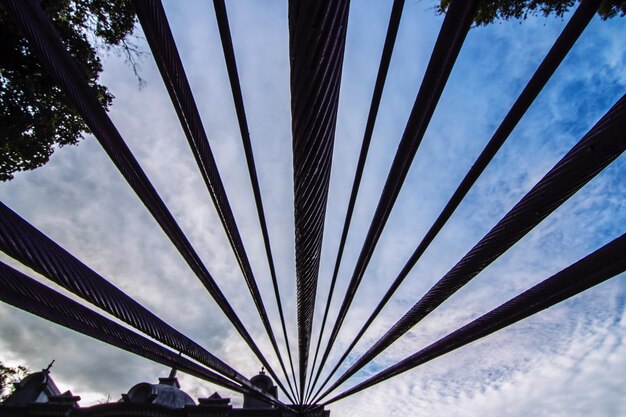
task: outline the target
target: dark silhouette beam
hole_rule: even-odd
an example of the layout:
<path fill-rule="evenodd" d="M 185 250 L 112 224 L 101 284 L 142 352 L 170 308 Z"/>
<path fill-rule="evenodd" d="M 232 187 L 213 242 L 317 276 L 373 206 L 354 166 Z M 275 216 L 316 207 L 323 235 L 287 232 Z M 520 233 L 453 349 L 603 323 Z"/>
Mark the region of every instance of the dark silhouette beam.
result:
<path fill-rule="evenodd" d="M 417 96 L 395 156 L 377 207 L 345 294 L 320 365 L 320 369 L 326 362 L 353 300 L 378 241 L 395 202 L 439 100 L 470 27 L 478 4 L 478 0 L 451 0 Z"/>
<path fill-rule="evenodd" d="M 335 373 L 399 287 L 431 243 L 444 226 L 479 177 L 498 151 L 564 59 L 595 14 L 600 4 L 593 0 L 583 0 L 566 26 L 492 137 L 483 151 L 472 166 L 442 211 L 415 250 L 401 271 L 365 323 L 354 338 L 324 382 L 323 387 Z"/>
<path fill-rule="evenodd" d="M 621 98 L 571 150 L 444 276 L 399 320 L 327 390 L 327 394 L 363 367 L 488 266 L 579 190 L 626 150 L 626 95 Z"/>
<path fill-rule="evenodd" d="M 295 233 L 296 276 L 297 284 L 297 316 L 300 387 L 300 402 L 302 402 L 306 383 L 306 377 L 320 259 L 325 214 L 329 183 L 346 34 L 349 4 L 349 0 L 332 0 L 325 2 L 313 0 L 291 0 L 289 4 L 289 47 L 291 70 L 291 99 L 293 150 Z"/>
<path fill-rule="evenodd" d="M 317 361 L 332 299 L 352 217 L 370 144 L 388 70 L 399 26 L 405 0 L 394 0 L 392 8 L 387 32 L 377 76 L 369 111 L 366 126 L 349 201 L 332 276 L 320 331 L 317 342 L 307 390 L 307 402 L 320 376 L 323 364 L 318 369 L 314 380 L 313 375 Z"/>
<path fill-rule="evenodd" d="M 285 376 L 288 380 L 283 361 L 257 284 L 242 240 L 205 131 L 179 54 L 164 10 L 160 0 L 135 0 L 134 5 L 140 22 L 164 82 L 206 186 L 208 190 L 258 312 L 276 354 Z M 259 350 L 257 356 L 284 392 L 289 397 L 278 376 Z"/>
<path fill-rule="evenodd" d="M 475 341 L 544 310 L 626 271 L 626 233 L 618 238 L 572 265 L 461 328 L 414 354 L 382 371 L 363 382 L 333 398 L 323 405 L 334 402 L 386 380 Z"/>

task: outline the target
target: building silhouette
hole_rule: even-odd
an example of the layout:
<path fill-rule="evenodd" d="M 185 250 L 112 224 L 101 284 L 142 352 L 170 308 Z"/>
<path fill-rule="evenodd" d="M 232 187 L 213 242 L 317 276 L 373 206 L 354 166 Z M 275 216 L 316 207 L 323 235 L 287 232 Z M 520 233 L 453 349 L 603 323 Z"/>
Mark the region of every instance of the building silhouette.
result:
<path fill-rule="evenodd" d="M 19 382 L 15 383 L 15 390 L 0 406 L 0 416 L 5 417 L 123 417 L 130 416 L 153 417 L 293 417 L 300 415 L 297 406 L 293 406 L 293 411 L 281 409 L 260 398 L 245 393 L 242 408 L 233 407 L 229 398 L 223 397 L 216 392 L 205 398 L 192 399 L 181 387 L 174 368 L 167 377 L 159 378 L 158 383 L 140 382 L 121 395 L 118 401 L 106 402 L 88 407 L 80 407 L 79 402 L 81 397 L 68 391 L 62 393 L 56 385 L 49 368 L 31 373 Z M 249 379 L 255 386 L 278 399 L 277 389 L 270 377 L 262 371 L 257 375 Z M 328 417 L 330 412 L 318 409 L 306 414 L 312 417 Z"/>

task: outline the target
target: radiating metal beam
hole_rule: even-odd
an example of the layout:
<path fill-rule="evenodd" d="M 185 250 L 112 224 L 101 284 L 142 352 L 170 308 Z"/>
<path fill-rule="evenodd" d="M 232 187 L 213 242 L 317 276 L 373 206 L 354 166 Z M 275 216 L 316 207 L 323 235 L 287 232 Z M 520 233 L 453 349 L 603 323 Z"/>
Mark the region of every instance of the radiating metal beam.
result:
<path fill-rule="evenodd" d="M 324 405 L 334 402 L 365 389 L 466 345 L 533 315 L 626 271 L 626 233 L 579 261 L 491 311 L 416 353 L 382 371 L 328 401 Z"/>
<path fill-rule="evenodd" d="M 293 150 L 295 232 L 296 275 L 297 285 L 297 316 L 300 387 L 300 402 L 302 402 L 306 383 L 306 376 L 322 241 L 325 214 L 329 183 L 342 68 L 348 18 L 349 0 L 334 0 L 323 2 L 315 0 L 290 0 L 289 5 L 289 44 L 291 71 L 291 99 Z"/>
<path fill-rule="evenodd" d="M 626 150 L 626 95 L 620 98 L 617 102 L 575 146 L 444 276 L 399 320 L 328 389 L 326 394 L 359 370 L 466 284 L 511 247 L 606 167 Z"/>
<path fill-rule="evenodd" d="M 326 384 L 339 368 L 393 295 L 454 212 L 465 196 L 501 147 L 564 59 L 595 14 L 601 3 L 594 0 L 583 0 L 556 41 L 492 137 L 483 151 L 472 166 L 442 211 L 426 234 L 367 320 L 342 355 L 324 382 L 322 386 Z"/>
<path fill-rule="evenodd" d="M 5 6 L 29 40 L 29 44 L 40 58 L 44 67 L 54 78 L 71 103 L 75 106 L 92 132 L 121 173 L 169 238 L 230 321 L 255 354 L 270 369 L 269 365 L 227 300 L 169 211 L 103 108 L 73 59 L 64 47 L 61 40 L 38 2 L 34 0 L 5 0 Z"/>
<path fill-rule="evenodd" d="M 470 27 L 478 4 L 478 0 L 451 0 L 412 110 L 396 153 L 378 204 L 345 294 L 321 362 L 320 367 L 326 362 L 360 284 L 378 241 L 395 202 L 439 100 Z"/>
<path fill-rule="evenodd" d="M 152 52 L 197 164 L 202 177 L 208 190 L 239 266 L 265 329 L 287 379 L 287 375 L 264 304 L 241 237 L 215 160 L 194 98 L 164 10 L 160 0 L 134 0 L 134 6 Z M 290 396 L 272 367 L 247 332 L 239 332 L 285 394 Z"/>

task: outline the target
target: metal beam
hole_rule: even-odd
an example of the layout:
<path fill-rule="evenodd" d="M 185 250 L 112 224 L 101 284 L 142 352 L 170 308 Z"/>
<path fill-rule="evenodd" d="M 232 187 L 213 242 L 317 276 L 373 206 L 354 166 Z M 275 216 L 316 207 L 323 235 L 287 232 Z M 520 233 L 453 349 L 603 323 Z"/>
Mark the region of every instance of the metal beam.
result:
<path fill-rule="evenodd" d="M 323 387 L 335 373 L 399 287 L 454 212 L 465 196 L 501 147 L 564 59 L 595 14 L 600 4 L 594 0 L 583 0 L 572 17 L 511 108 L 481 154 L 474 163 L 444 208 L 393 282 L 390 287 L 343 354 L 324 382 Z"/>
<path fill-rule="evenodd" d="M 433 114 L 470 27 L 478 4 L 478 0 L 451 0 L 413 107 L 395 156 L 378 204 L 345 294 L 320 365 L 320 368 L 325 364 L 358 288 L 388 218 Z"/>
<path fill-rule="evenodd" d="M 231 246 L 260 317 L 285 375 L 287 376 L 269 319 L 240 234 L 215 160 L 194 98 L 164 10 L 160 0 L 135 0 L 134 5 L 140 22 L 182 127 L 199 169 Z M 247 332 L 239 332 L 261 362 L 276 381 L 277 385 L 290 397 L 274 370 Z"/>
<path fill-rule="evenodd" d="M 434 343 L 386 369 L 328 401 L 324 405 L 334 402 L 365 389 L 466 345 L 533 315 L 626 271 L 626 233 L 579 261 L 491 311 Z"/>
<path fill-rule="evenodd" d="M 444 276 L 399 320 L 327 390 L 326 394 L 359 370 L 430 313 L 448 298 L 471 280 L 517 242 L 619 156 L 626 150 L 626 95 L 623 95 L 617 102 L 575 146 Z"/>
<path fill-rule="evenodd" d="M 307 390 L 307 402 L 321 374 L 323 363 L 318 369 L 314 380 L 313 375 L 317 361 L 333 295 L 352 217 L 369 148 L 388 70 L 399 26 L 405 0 L 394 0 L 380 63 L 373 93 L 358 161 L 342 232 L 336 258 L 321 326 L 316 347 Z"/>
<path fill-rule="evenodd" d="M 297 284 L 297 316 L 300 387 L 300 402 L 302 402 L 305 388 L 308 359 L 320 259 L 325 214 L 328 191 L 345 43 L 349 4 L 349 0 L 334 0 L 323 2 L 312 0 L 291 0 L 289 4 L 289 44 L 291 71 L 291 99 L 293 150 L 296 274 Z"/>

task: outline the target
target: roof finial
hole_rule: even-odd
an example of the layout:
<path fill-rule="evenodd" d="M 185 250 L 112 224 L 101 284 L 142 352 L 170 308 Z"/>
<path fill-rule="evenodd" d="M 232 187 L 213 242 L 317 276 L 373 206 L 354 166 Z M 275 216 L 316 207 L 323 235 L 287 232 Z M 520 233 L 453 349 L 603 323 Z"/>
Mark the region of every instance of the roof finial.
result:
<path fill-rule="evenodd" d="M 174 365 L 172 368 L 168 377 L 170 379 L 176 378 L 177 369 Z M 179 351 L 178 358 L 182 357 L 182 351 Z"/>
<path fill-rule="evenodd" d="M 260 374 L 265 374 L 263 365 L 261 368 Z"/>
<path fill-rule="evenodd" d="M 48 373 L 55 361 L 55 359 L 53 359 L 50 364 L 49 364 L 45 370 L 46 371 L 48 371 Z"/>

